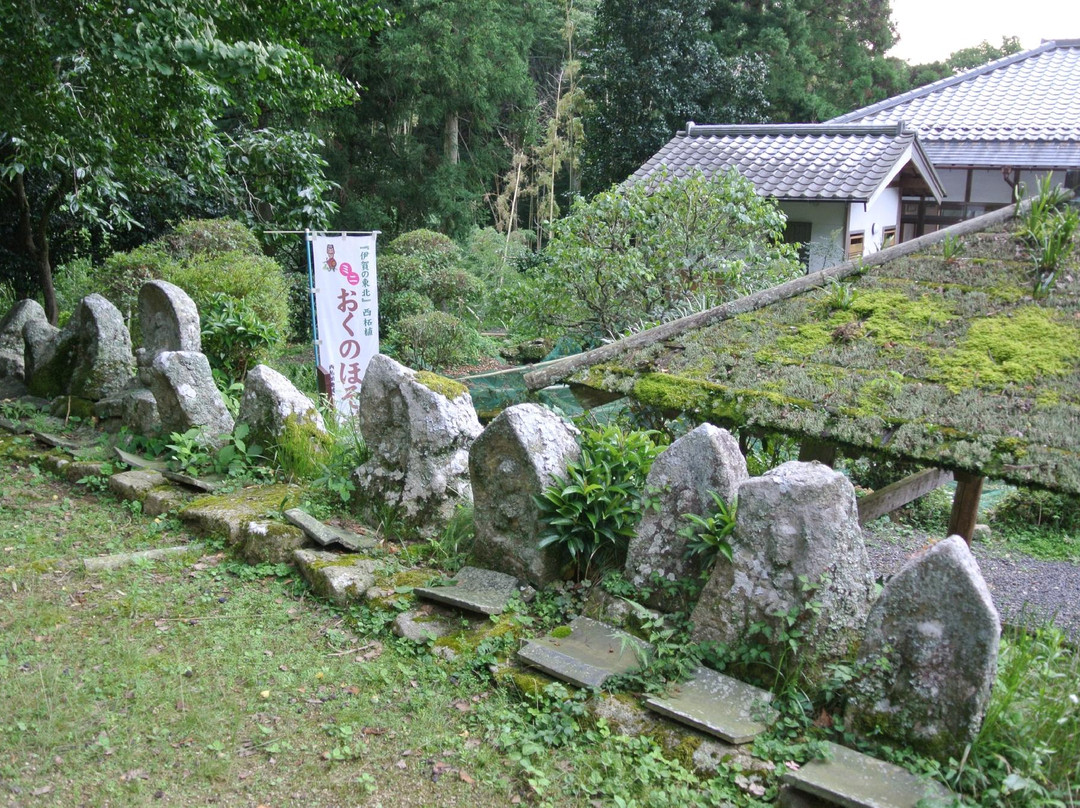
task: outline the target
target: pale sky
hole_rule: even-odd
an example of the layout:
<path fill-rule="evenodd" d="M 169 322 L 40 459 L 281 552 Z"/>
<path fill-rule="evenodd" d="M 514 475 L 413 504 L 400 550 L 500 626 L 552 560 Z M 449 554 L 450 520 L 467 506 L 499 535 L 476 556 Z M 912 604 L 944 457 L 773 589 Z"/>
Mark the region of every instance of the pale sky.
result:
<path fill-rule="evenodd" d="M 1080 39 L 1080 0 L 891 0 L 892 17 L 901 41 L 887 53 L 914 64 L 943 60 L 955 51 L 976 45 L 985 40 L 999 46 L 1003 36 L 1018 36 L 1024 50 L 1038 46 L 1043 39 Z"/>

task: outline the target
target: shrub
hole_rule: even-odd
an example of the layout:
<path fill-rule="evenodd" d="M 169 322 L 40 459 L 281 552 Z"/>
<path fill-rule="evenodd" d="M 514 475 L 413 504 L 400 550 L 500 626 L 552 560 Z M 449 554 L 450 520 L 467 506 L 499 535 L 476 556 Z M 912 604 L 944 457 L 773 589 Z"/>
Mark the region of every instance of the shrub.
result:
<path fill-rule="evenodd" d="M 556 546 L 564 555 L 575 577 L 586 577 L 623 564 L 628 546 L 642 515 L 645 480 L 653 461 L 663 448 L 656 443 L 657 433 L 649 431 L 625 431 L 617 426 L 610 425 L 605 427 L 587 428 L 582 431 L 581 459 L 568 463 L 565 477 L 558 477 L 536 500 L 540 514 L 548 529 L 541 538 L 540 547 Z"/>
<path fill-rule="evenodd" d="M 267 358 L 271 349 L 281 341 L 281 335 L 272 324 L 260 318 L 257 312 L 243 298 L 235 299 L 221 293 L 213 293 L 202 310 L 202 348 L 213 369 L 221 371 L 230 382 L 241 382 L 250 368 Z"/>
<path fill-rule="evenodd" d="M 639 321 L 662 321 L 676 315 L 690 299 L 707 307 L 772 285 L 801 273 L 794 247 L 781 243 L 785 217 L 773 201 L 758 196 L 752 184 L 734 172 L 708 178 L 699 172 L 685 178 L 662 177 L 650 184 L 636 183 L 602 192 L 587 203 L 578 199 L 567 217 L 555 223 L 546 252 L 547 262 L 518 300 L 533 330 L 544 335 L 569 330 L 593 340 L 615 339 Z"/>
<path fill-rule="evenodd" d="M 410 367 L 429 368 L 443 368 L 474 363 L 490 352 L 491 346 L 474 328 L 453 315 L 437 310 L 408 317 L 398 323 L 390 335 L 389 342 L 402 362 Z"/>
<path fill-rule="evenodd" d="M 161 277 L 185 290 L 193 299 L 201 313 L 212 306 L 215 295 L 222 294 L 237 301 L 243 301 L 259 319 L 273 330 L 275 345 L 279 343 L 288 332 L 288 306 L 289 284 L 284 272 L 276 261 L 259 253 L 250 253 L 237 250 L 215 255 L 200 253 L 180 262 L 173 262 L 164 266 Z"/>
<path fill-rule="evenodd" d="M 230 219 L 211 219 L 207 220 L 182 220 L 172 232 L 159 240 L 170 255 L 181 260 L 200 255 L 212 255 L 236 251 L 258 254 L 262 252 L 258 241 L 250 229 L 241 222 Z"/>
<path fill-rule="evenodd" d="M 1071 533 L 1080 531 L 1080 498 L 1072 495 L 1032 488 L 1016 488 L 1003 496 L 993 508 L 990 514 L 991 523 L 1006 529 L 1023 530 L 1035 527 L 1055 529 Z"/>

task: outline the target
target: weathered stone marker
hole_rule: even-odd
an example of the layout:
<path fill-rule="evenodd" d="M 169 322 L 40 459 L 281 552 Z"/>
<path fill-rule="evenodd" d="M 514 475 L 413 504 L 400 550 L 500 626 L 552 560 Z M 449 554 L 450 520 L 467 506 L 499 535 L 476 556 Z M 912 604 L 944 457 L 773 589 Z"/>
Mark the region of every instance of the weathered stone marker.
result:
<path fill-rule="evenodd" d="M 47 324 L 47 318 L 43 309 L 35 300 L 25 299 L 17 302 L 0 320 L 0 378 L 14 377 L 20 380 L 24 379 L 25 361 L 25 343 L 23 332 L 25 324 L 32 320 Z"/>
<path fill-rule="evenodd" d="M 654 572 L 669 581 L 684 580 L 701 575 L 701 560 L 695 557 L 687 558 L 687 539 L 679 533 L 689 525 L 683 514 L 706 515 L 716 506 L 710 492 L 716 492 L 723 501 L 730 504 L 735 500 L 740 485 L 749 478 L 745 460 L 734 437 L 727 431 L 710 424 L 702 424 L 673 443 L 656 458 L 647 477 L 646 490 L 659 499 L 658 508 L 646 510 L 628 549 L 625 570 L 626 577 L 637 586 L 647 585 Z M 650 606 L 669 611 L 683 609 L 688 605 L 675 596 L 658 589 L 649 601 Z"/>
<path fill-rule="evenodd" d="M 733 563 L 717 563 L 691 616 L 694 641 L 716 641 L 731 645 L 745 640 L 750 627 L 759 622 L 773 628 L 776 636 L 793 616 L 803 634 L 797 656 L 804 674 L 814 678 L 826 661 L 846 659 L 859 640 L 869 608 L 873 578 L 857 516 L 854 488 L 844 475 L 821 464 L 790 461 L 740 486 L 736 528 L 732 537 Z"/>
<path fill-rule="evenodd" d="M 506 409 L 489 424 L 470 449 L 469 466 L 474 498 L 474 517 L 476 528 L 473 557 L 478 564 L 528 581 L 538 587 L 560 579 L 560 557 L 555 547 L 538 548 L 541 527 L 538 509 L 534 499 L 558 476 L 565 475 L 567 462 L 580 458 L 577 429 L 550 410 L 534 404 L 519 404 Z"/>
<path fill-rule="evenodd" d="M 134 375 L 135 363 L 129 335 L 122 315 L 114 305 L 101 295 L 92 294 L 81 300 L 68 322 L 53 339 L 48 329 L 40 333 L 47 343 L 38 355 L 38 347 L 31 348 L 31 343 L 38 340 L 39 321 L 31 320 L 24 325 L 23 333 L 27 343 L 27 365 L 27 383 L 31 393 L 49 398 L 67 395 L 94 402 L 116 395 L 126 386 Z"/>
<path fill-rule="evenodd" d="M 449 522 L 458 504 L 472 502 L 472 492 L 468 474 L 468 449 L 482 430 L 466 387 L 432 373 L 416 372 L 379 353 L 368 365 L 360 395 L 360 429 L 371 453 L 371 459 L 355 471 L 359 494 L 364 501 L 398 508 L 404 523 L 426 537 L 434 535 Z"/>
<path fill-rule="evenodd" d="M 370 549 L 376 545 L 376 539 L 369 535 L 362 535 L 337 527 L 323 523 L 299 508 L 292 508 L 285 511 L 283 515 L 289 523 L 299 528 L 311 539 L 321 546 L 336 544 L 350 551 Z"/>
<path fill-rule="evenodd" d="M 266 444 L 273 443 L 290 429 L 294 429 L 293 441 L 303 438 L 311 444 L 311 450 L 316 453 L 321 447 L 320 440 L 327 435 L 324 420 L 312 400 L 298 390 L 286 377 L 268 366 L 260 364 L 251 369 L 245 377 L 243 394 L 237 421 L 248 426 L 250 439 L 260 441 Z"/>
<path fill-rule="evenodd" d="M 222 445 L 220 436 L 232 433 L 234 422 L 214 381 L 209 363 L 204 354 L 188 351 L 166 351 L 158 354 L 150 368 L 151 390 L 156 401 L 163 431 L 167 434 L 174 432 L 182 433 L 194 427 L 203 429 L 207 441 L 213 445 Z"/>
<path fill-rule="evenodd" d="M 846 727 L 862 734 L 884 735 L 923 754 L 943 760 L 951 756 L 959 759 L 978 732 L 995 678 L 1000 636 L 1000 619 L 975 560 L 962 537 L 954 536 L 938 543 L 908 562 L 887 584 L 870 613 L 858 660 L 865 674 L 854 686 L 847 712 Z"/>

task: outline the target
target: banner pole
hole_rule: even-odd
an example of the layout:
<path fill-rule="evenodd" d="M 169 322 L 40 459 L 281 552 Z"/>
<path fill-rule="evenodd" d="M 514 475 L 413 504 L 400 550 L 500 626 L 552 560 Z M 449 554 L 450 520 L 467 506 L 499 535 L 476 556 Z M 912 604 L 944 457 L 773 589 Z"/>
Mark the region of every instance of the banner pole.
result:
<path fill-rule="evenodd" d="M 317 389 L 324 393 L 329 393 L 323 378 L 319 348 L 319 337 L 316 311 L 315 288 L 313 268 L 313 237 L 310 230 L 305 230 L 307 266 L 309 283 L 309 300 L 311 315 L 311 322 L 312 344 L 314 351 Z"/>

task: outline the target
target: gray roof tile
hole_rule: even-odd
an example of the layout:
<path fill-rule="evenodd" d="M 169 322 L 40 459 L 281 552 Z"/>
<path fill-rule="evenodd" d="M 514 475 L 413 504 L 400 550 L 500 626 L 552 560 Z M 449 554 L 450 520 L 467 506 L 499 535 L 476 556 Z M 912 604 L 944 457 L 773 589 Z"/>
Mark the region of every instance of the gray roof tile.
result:
<path fill-rule="evenodd" d="M 1038 166 L 1080 165 L 1075 155 L 1080 151 L 1080 40 L 1058 40 L 934 83 L 835 118 L 830 123 L 888 124 L 903 121 L 916 129 L 928 156 L 937 164 L 1003 165 L 1003 157 L 1009 157 L 1008 164 Z M 1063 151 L 1047 150 L 1045 146 L 1059 143 L 1070 148 Z M 994 143 L 996 150 L 983 151 L 987 143 Z M 1001 144 L 1012 144 L 1007 151 L 1001 149 Z M 1063 156 L 1072 162 L 1058 162 Z"/>
<path fill-rule="evenodd" d="M 780 199 L 850 200 L 865 201 L 871 198 L 893 171 L 899 161 L 922 155 L 916 136 L 901 123 L 882 125 L 778 124 L 754 126 L 702 126 L 691 123 L 632 175 L 631 180 L 646 180 L 663 167 L 673 176 L 682 177 L 697 169 L 709 176 L 733 168 L 754 183 L 759 194 Z M 933 172 L 927 165 L 922 173 Z"/>

